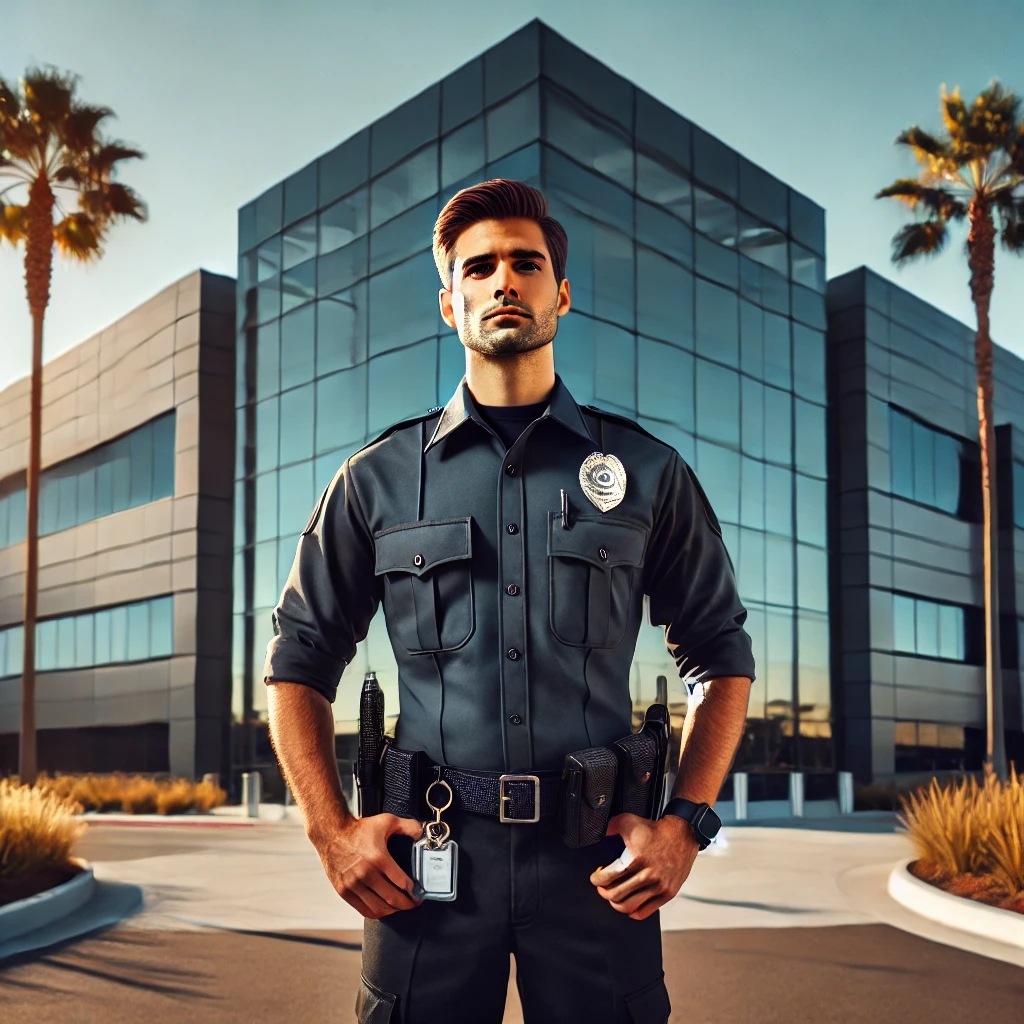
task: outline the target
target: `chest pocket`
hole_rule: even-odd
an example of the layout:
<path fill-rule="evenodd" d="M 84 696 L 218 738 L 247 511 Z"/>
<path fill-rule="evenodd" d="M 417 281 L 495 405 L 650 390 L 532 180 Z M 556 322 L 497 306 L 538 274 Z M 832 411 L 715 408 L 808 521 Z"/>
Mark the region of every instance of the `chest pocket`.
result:
<path fill-rule="evenodd" d="M 450 520 L 424 521 L 392 527 L 375 535 L 375 573 L 385 578 L 385 604 L 389 633 L 411 654 L 437 653 L 462 647 L 470 638 L 475 626 L 474 594 L 471 567 L 471 518 Z"/>
<path fill-rule="evenodd" d="M 548 539 L 550 626 L 557 639 L 566 645 L 593 648 L 614 648 L 621 642 L 625 633 L 636 570 L 642 565 L 647 536 L 646 529 L 630 523 L 601 516 L 582 516 L 575 518 L 571 530 L 562 529 L 560 518 L 549 516 Z"/>

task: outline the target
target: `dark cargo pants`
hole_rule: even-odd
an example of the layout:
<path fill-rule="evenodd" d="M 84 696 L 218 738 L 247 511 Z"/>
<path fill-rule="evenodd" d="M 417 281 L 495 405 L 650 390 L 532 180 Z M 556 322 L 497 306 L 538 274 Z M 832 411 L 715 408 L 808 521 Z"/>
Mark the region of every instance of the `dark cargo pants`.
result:
<path fill-rule="evenodd" d="M 504 1013 L 511 954 L 515 956 L 518 987 L 526 1024 L 666 1024 L 670 1007 L 663 979 L 661 939 L 658 913 L 639 923 L 614 910 L 598 893 L 588 878 L 593 870 L 616 859 L 624 847 L 617 835 L 578 851 L 565 848 L 555 819 L 534 824 L 505 824 L 481 815 L 451 812 L 444 815 L 459 846 L 458 897 L 453 903 L 426 901 L 415 909 L 365 923 L 362 962 L 363 981 L 357 1000 L 357 1020 L 363 1024 L 436 1024 L 441 1021 L 500 1024 Z M 399 865 L 409 873 L 412 840 L 395 835 L 388 846 Z"/>

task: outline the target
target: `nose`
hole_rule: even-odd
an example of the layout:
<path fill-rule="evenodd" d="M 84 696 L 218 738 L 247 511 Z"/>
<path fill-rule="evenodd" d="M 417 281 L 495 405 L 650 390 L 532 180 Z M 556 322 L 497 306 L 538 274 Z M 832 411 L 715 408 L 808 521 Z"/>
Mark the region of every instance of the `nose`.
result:
<path fill-rule="evenodd" d="M 503 298 L 508 297 L 516 300 L 520 300 L 520 295 L 517 289 L 510 279 L 511 274 L 502 261 L 497 270 L 495 276 L 495 289 L 494 296 L 495 300 L 499 301 Z"/>

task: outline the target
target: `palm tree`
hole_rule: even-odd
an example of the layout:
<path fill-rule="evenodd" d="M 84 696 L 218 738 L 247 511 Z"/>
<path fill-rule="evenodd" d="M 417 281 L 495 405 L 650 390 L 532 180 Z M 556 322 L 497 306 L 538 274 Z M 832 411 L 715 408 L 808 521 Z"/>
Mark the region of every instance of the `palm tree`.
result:
<path fill-rule="evenodd" d="M 131 189 L 112 180 L 119 161 L 143 156 L 142 152 L 101 136 L 99 126 L 113 114 L 108 108 L 88 105 L 77 99 L 77 77 L 51 69 L 33 69 L 27 72 L 17 91 L 0 77 L 0 239 L 25 246 L 24 270 L 27 296 L 33 323 L 29 452 L 27 474 L 26 570 L 24 588 L 24 652 L 20 728 L 19 775 L 24 782 L 33 782 L 37 771 L 35 716 L 35 628 L 37 608 L 38 508 L 40 462 L 43 325 L 49 300 L 54 246 L 65 257 L 84 263 L 99 259 L 109 226 L 121 218 L 146 219 L 145 205 Z M 16 190 L 26 193 L 20 206 L 11 201 Z M 65 195 L 76 200 L 76 209 L 69 209 L 62 200 Z"/>
<path fill-rule="evenodd" d="M 875 196 L 899 199 L 920 216 L 894 235 L 892 258 L 896 264 L 941 252 L 947 243 L 950 223 L 968 220 L 967 250 L 971 292 L 977 319 L 975 349 L 983 505 L 987 722 L 986 770 L 1006 779 L 998 602 L 998 527 L 996 522 L 995 431 L 993 416 L 993 351 L 989 328 L 989 309 L 994 280 L 996 221 L 1004 250 L 1018 254 L 1024 251 L 1024 123 L 1021 119 L 1021 99 L 995 81 L 968 106 L 957 89 L 949 94 L 943 86 L 940 106 L 946 132 L 940 137 L 915 126 L 900 134 L 895 143 L 910 148 L 922 166 L 918 179 L 900 179 Z"/>

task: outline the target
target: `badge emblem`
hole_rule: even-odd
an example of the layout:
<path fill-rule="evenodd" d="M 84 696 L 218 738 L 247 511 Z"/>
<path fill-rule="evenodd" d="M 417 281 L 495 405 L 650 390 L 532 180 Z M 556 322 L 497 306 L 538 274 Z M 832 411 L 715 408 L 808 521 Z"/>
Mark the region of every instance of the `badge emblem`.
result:
<path fill-rule="evenodd" d="M 588 500 L 602 512 L 606 512 L 620 504 L 624 497 L 626 486 L 626 472 L 620 460 L 613 455 L 594 452 L 585 459 L 580 468 L 579 479 L 581 487 Z"/>

